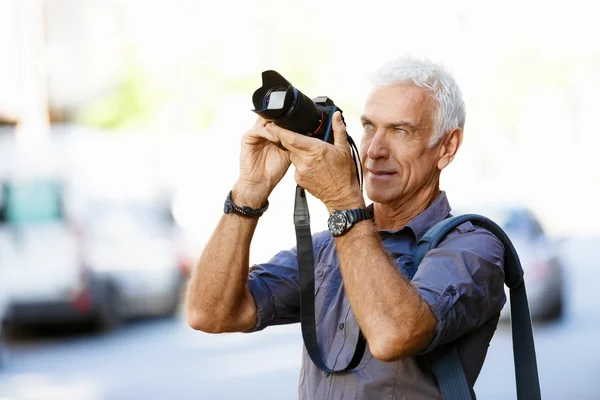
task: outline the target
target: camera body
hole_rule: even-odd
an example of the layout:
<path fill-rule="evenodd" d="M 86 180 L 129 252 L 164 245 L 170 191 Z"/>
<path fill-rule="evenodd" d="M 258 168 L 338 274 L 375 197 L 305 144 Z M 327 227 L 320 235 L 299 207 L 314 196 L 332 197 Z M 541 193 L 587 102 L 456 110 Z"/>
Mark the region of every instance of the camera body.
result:
<path fill-rule="evenodd" d="M 320 96 L 312 100 L 318 108 L 322 113 L 323 117 L 323 121 L 320 129 L 318 129 L 316 134 L 310 135 L 308 136 L 316 137 L 322 140 L 333 144 L 333 134 L 332 130 L 333 114 L 337 111 L 343 112 L 337 107 L 333 101 L 333 100 L 325 96 Z M 342 118 L 343 121 L 343 115 Z"/>
<path fill-rule="evenodd" d="M 272 122 L 281 127 L 307 136 L 314 137 L 333 144 L 332 122 L 335 111 L 341 111 L 330 98 L 323 96 L 318 97 L 313 100 L 307 97 L 276 71 L 268 70 L 262 73 L 263 85 L 254 92 L 252 100 L 255 107 L 253 111 L 265 119 Z"/>

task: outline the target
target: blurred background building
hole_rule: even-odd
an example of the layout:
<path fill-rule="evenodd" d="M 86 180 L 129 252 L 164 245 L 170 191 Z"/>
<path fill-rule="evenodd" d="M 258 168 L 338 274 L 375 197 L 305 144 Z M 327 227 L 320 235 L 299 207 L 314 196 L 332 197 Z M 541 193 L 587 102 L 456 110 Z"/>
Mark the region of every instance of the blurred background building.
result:
<path fill-rule="evenodd" d="M 599 50 L 590 41 L 599 31 L 583 4 L 565 13 L 564 7 L 512 1 L 491 6 L 468 0 L 449 5 L 434 1 L 393 5 L 377 0 L 366 10 L 356 6 L 308 1 L 292 5 L 273 1 L 224 4 L 188 1 L 138 1 L 4 0 L 0 3 L 2 62 L 0 66 L 0 109 L 6 118 L 19 119 L 23 125 L 35 123 L 37 132 L 44 112 L 52 123 L 81 125 L 141 137 L 139 145 L 149 147 L 165 165 L 155 172 L 168 185 L 177 185 L 183 178 L 180 169 L 189 170 L 195 161 L 200 170 L 217 161 L 197 148 L 184 158 L 175 147 L 194 148 L 181 143 L 199 137 L 231 149 L 252 120 L 250 94 L 260 83 L 260 71 L 275 68 L 310 96 L 327 94 L 344 108 L 355 136 L 360 135 L 358 118 L 367 88 L 367 74 L 388 57 L 408 53 L 442 62 L 452 69 L 463 89 L 468 107 L 466 138 L 462 153 L 445 176 L 447 189 L 458 202 L 485 195 L 491 199 L 516 198 L 534 206 L 552 232 L 559 234 L 588 233 L 600 224 L 579 224 L 582 218 L 597 218 L 586 214 L 599 178 L 592 151 L 599 144 L 593 117 L 597 106 Z M 562 206 L 576 198 L 580 206 L 566 214 Z"/>
<path fill-rule="evenodd" d="M 531 244 L 524 252 L 534 267 L 530 276 L 554 289 L 539 290 L 540 302 L 556 313 L 554 301 L 564 300 L 571 319 L 597 312 L 593 301 L 578 284 L 597 278 L 591 250 L 600 234 L 600 216 L 594 212 L 600 172 L 595 159 L 600 140 L 597 130 L 600 84 L 600 28 L 590 2 L 550 3 L 510 0 L 495 4 L 471 0 L 371 1 L 367 4 L 332 1 L 283 2 L 274 0 L 215 2 L 187 0 L 0 0 L 0 205 L 0 314 L 40 322 L 37 305 L 58 302 L 101 328 L 112 328 L 127 317 L 176 315 L 175 321 L 139 328 L 151 347 L 159 332 L 169 332 L 175 355 L 182 337 L 202 351 L 206 342 L 228 347 L 227 339 L 211 339 L 196 333 L 189 337 L 176 311 L 183 282 L 220 217 L 223 201 L 236 178 L 240 136 L 254 122 L 251 99 L 264 69 L 276 69 L 309 97 L 328 95 L 343 109 L 351 136 L 360 141 L 360 116 L 369 85 L 368 75 L 384 61 L 397 55 L 423 56 L 447 65 L 461 85 L 467 106 L 466 138 L 458 156 L 441 178 L 452 205 L 463 211 L 489 209 L 504 222 L 532 219 L 526 230 L 541 226 L 547 251 Z M 9 366 L 0 375 L 0 398 L 142 398 L 144 392 L 103 370 L 81 375 L 69 368 L 52 372 L 53 354 L 71 341 L 59 337 L 58 349 L 47 344 L 47 361 L 30 348 L 36 337 L 8 345 Z M 270 211 L 261 219 L 250 261 L 262 262 L 277 250 L 295 245 L 292 219 L 293 173 L 272 194 Z M 558 336 L 588 331 L 560 314 L 563 322 L 541 333 L 549 349 Z M 579 398 L 598 398 L 599 393 L 586 379 L 586 373 L 578 373 L 569 381 L 581 389 Z M 328 212 L 312 198 L 313 232 L 324 228 Z M 206 398 L 235 398 L 235 393 L 201 381 Z M 261 366 L 276 375 L 299 366 L 293 361 L 271 361 L 275 367 Z M 493 398 L 492 370 L 483 370 L 481 392 Z M 185 371 L 197 360 L 164 357 Z M 165 376 L 164 393 L 178 380 L 161 370 L 148 372 Z M 92 348 L 107 337 L 79 337 Z M 541 351 L 541 369 L 557 361 Z M 77 363 L 98 355 L 72 354 Z M 280 338 L 285 354 L 289 334 L 284 330 Z M 543 383 L 560 374 L 549 368 Z M 510 345 L 500 331 L 499 347 Z M 212 353 L 206 356 L 218 364 L 224 361 Z M 592 336 L 570 338 L 584 344 Z M 281 221 L 289 221 L 289 231 L 281 230 Z M 285 398 L 261 392 L 262 398 Z M 250 376 L 236 369 L 235 376 Z"/>

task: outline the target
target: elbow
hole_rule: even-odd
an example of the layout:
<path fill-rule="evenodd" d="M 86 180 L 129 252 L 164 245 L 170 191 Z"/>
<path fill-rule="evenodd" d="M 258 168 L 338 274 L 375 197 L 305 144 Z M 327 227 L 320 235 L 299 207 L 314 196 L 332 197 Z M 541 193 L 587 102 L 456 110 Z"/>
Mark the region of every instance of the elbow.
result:
<path fill-rule="evenodd" d="M 369 348 L 373 357 L 381 361 L 390 362 L 404 358 L 414 356 L 427 347 L 433 338 L 435 329 L 435 325 L 429 328 L 419 327 L 396 327 L 388 329 L 373 336 L 370 341 L 368 337 Z"/>
<path fill-rule="evenodd" d="M 416 316 L 408 321 L 404 317 L 402 325 L 391 321 L 387 326 L 377 332 L 371 337 L 367 337 L 369 344 L 369 348 L 373 356 L 379 360 L 389 362 L 416 355 L 427 347 L 434 338 L 437 321 L 427 305 L 423 304 Z"/>
<path fill-rule="evenodd" d="M 386 362 L 392 362 L 409 356 L 414 354 L 411 348 L 407 345 L 408 341 L 404 336 L 390 332 L 384 334 L 380 334 L 371 340 L 368 341 L 370 351 L 374 358 Z"/>
<path fill-rule="evenodd" d="M 186 321 L 189 326 L 193 329 L 199 331 L 205 331 L 206 327 L 210 325 L 206 323 L 206 318 L 200 313 L 195 311 L 188 308 L 186 315 Z"/>
<path fill-rule="evenodd" d="M 188 286 L 188 290 L 186 294 L 186 321 L 189 327 L 197 331 L 201 331 L 207 333 L 222 333 L 226 331 L 223 321 L 213 307 L 198 300 L 196 296 L 191 292 L 192 288 Z"/>
<path fill-rule="evenodd" d="M 227 332 L 227 328 L 225 324 L 212 316 L 206 314 L 206 313 L 195 310 L 188 309 L 186 315 L 186 322 L 191 328 L 195 330 L 200 331 L 207 333 L 215 334 Z"/>

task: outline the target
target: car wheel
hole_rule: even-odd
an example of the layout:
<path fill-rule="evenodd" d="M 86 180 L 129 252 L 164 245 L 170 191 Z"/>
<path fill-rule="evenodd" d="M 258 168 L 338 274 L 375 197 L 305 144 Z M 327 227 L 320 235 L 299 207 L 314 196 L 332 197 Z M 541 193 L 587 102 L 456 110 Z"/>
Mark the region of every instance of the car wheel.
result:
<path fill-rule="evenodd" d="M 99 331 L 106 332 L 116 329 L 120 325 L 122 320 L 120 306 L 120 298 L 118 290 L 114 284 L 108 281 L 103 287 L 102 294 L 97 314 L 95 318 L 95 323 L 96 327 Z"/>
<path fill-rule="evenodd" d="M 6 339 L 7 339 L 7 330 L 2 328 L 4 327 L 0 325 L 0 370 L 5 366 L 6 358 L 7 353 L 6 352 L 4 344 Z"/>
<path fill-rule="evenodd" d="M 173 317 L 177 314 L 181 302 L 187 279 L 182 275 L 179 280 L 171 296 L 171 300 L 169 305 L 162 316 L 166 317 Z"/>
<path fill-rule="evenodd" d="M 547 309 L 542 316 L 541 320 L 546 321 L 550 321 L 558 319 L 562 317 L 564 312 L 564 302 L 562 292 L 557 298 L 552 306 Z"/>

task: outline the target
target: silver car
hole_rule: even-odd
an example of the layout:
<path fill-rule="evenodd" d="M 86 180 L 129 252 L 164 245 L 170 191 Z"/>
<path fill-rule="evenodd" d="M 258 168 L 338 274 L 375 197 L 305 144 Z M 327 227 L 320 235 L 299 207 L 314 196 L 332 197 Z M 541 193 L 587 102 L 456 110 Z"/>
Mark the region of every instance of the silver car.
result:
<path fill-rule="evenodd" d="M 87 282 L 86 272 L 81 262 L 79 248 L 79 238 L 75 228 L 67 219 L 64 208 L 64 189 L 61 182 L 53 178 L 41 177 L 30 177 L 25 179 L 12 179 L 1 182 L 2 198 L 0 205 L 0 244 L 2 248 L 2 256 L 0 260 L 0 269 L 6 288 L 8 303 L 5 318 L 9 323 L 16 325 L 65 319 L 87 318 L 94 314 L 94 310 L 82 308 L 80 299 Z"/>
<path fill-rule="evenodd" d="M 0 259 L 0 270 L 8 288 L 8 304 L 5 318 L 11 326 L 45 323 L 91 322 L 104 331 L 117 326 L 123 318 L 138 316 L 162 316 L 176 314 L 184 280 L 167 222 L 151 219 L 159 211 L 146 204 L 136 204 L 126 208 L 112 204 L 90 210 L 94 217 L 84 222 L 74 223 L 65 210 L 65 191 L 62 182 L 40 178 L 4 182 L 0 223 L 0 241 L 5 248 Z"/>
<path fill-rule="evenodd" d="M 5 357 L 3 345 L 4 337 L 3 330 L 5 310 L 6 308 L 6 290 L 4 282 L 2 278 L 2 271 L 0 271 L 0 370 L 4 363 L 4 357 Z M 0 255 L 1 253 L 1 245 L 0 247 Z"/>
<path fill-rule="evenodd" d="M 185 272 L 178 257 L 174 233 L 174 226 L 168 208 L 152 202 L 103 200 L 90 203 L 89 215 L 84 225 L 83 245 L 82 252 L 85 265 L 103 282 L 109 282 L 113 291 L 111 296 L 113 303 L 112 317 L 118 319 L 140 316 L 171 316 L 176 314 L 182 295 L 185 282 Z"/>

